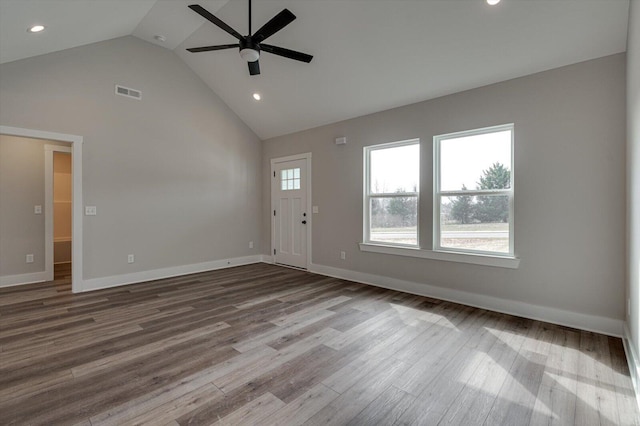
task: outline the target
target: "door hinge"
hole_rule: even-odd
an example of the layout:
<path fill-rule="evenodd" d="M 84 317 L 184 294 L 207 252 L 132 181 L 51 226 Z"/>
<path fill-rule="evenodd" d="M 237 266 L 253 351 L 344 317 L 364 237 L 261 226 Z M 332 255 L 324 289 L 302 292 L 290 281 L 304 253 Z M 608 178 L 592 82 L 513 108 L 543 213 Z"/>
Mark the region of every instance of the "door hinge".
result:
<path fill-rule="evenodd" d="M 276 173 L 274 170 L 273 175 L 274 179 L 276 177 Z"/>
<path fill-rule="evenodd" d="M 274 255 L 276 255 L 276 249 L 274 249 L 273 252 Z"/>
<path fill-rule="evenodd" d="M 274 210 L 273 213 L 274 216 L 276 216 L 276 210 Z"/>

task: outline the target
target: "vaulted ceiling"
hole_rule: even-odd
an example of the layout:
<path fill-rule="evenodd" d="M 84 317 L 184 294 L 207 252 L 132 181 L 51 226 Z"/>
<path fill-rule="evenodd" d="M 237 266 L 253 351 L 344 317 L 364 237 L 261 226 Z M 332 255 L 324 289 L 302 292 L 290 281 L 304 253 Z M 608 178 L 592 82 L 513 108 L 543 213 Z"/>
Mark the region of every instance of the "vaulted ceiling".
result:
<path fill-rule="evenodd" d="M 203 53 L 189 53 L 185 48 L 236 42 L 231 36 L 187 8 L 190 3 L 200 4 L 241 33 L 247 34 L 247 0 L 0 0 L 0 63 L 8 62 L 122 36 L 131 35 L 175 51 L 229 106 L 260 138 L 265 139 L 574 63 L 625 51 L 629 0 L 502 0 L 497 6 L 488 6 L 484 0 L 253 0 L 253 27 L 254 31 L 284 8 L 290 9 L 298 18 L 270 39 L 268 43 L 312 54 L 314 58 L 310 65 L 262 52 L 260 59 L 262 74 L 251 77 L 236 49 Z M 29 35 L 27 28 L 37 23 L 47 26 L 43 33 Z M 255 91 L 263 96 L 258 103 L 251 97 Z M 162 43 L 153 38 L 161 34 L 166 40 Z"/>

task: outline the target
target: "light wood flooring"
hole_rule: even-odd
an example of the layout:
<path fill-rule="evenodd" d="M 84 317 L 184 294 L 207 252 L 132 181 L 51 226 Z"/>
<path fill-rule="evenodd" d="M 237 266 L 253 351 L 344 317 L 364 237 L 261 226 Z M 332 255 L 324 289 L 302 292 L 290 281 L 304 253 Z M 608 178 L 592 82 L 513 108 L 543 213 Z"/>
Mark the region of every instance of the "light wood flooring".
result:
<path fill-rule="evenodd" d="M 409 424 L 432 425 L 640 425 L 621 339 L 383 289 L 266 264 L 257 264 L 74 295 L 65 274 L 54 282 L 0 289 L 0 424 L 94 425 L 299 425 L 405 425 Z"/>

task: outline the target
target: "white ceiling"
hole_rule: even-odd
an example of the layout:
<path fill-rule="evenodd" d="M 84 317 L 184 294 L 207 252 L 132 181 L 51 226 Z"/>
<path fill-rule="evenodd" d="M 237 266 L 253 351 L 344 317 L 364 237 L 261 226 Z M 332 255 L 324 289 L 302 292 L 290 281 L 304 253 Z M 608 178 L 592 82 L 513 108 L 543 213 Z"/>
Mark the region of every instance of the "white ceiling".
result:
<path fill-rule="evenodd" d="M 281 135 L 428 99 L 626 50 L 629 0 L 503 0 L 498 6 L 490 7 L 482 0 L 254 0 L 253 5 L 253 27 L 254 31 L 286 6 L 299 18 L 269 39 L 268 43 L 312 54 L 315 58 L 309 65 L 264 53 L 260 57 L 262 75 L 251 77 L 236 50 L 189 54 L 184 48 L 204 45 L 234 43 L 235 39 L 188 9 L 187 4 L 199 3 L 243 34 L 247 33 L 247 0 L 0 0 L 0 63 L 11 61 L 130 34 L 175 51 L 262 139 Z M 47 25 L 46 32 L 37 35 L 28 34 L 25 29 L 36 23 Z M 257 103 L 251 96 L 253 92 L 261 92 L 263 100 Z M 152 39 L 157 33 L 167 38 L 163 44 Z"/>
<path fill-rule="evenodd" d="M 0 0 L 0 63 L 7 62 L 101 41 L 131 34 L 138 24 L 154 5 L 155 0 L 111 1 L 37 0 Z M 35 34 L 28 33 L 27 29 L 36 24 L 46 25 L 46 32 Z"/>

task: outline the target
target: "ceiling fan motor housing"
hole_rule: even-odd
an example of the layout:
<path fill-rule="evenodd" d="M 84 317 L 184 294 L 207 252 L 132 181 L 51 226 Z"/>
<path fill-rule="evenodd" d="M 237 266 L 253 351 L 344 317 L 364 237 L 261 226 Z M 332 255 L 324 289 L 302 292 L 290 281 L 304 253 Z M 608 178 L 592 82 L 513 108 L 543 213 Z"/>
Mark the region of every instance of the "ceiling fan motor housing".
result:
<path fill-rule="evenodd" d="M 260 51 L 260 45 L 252 40 L 251 36 L 245 36 L 243 39 L 239 40 L 239 44 L 240 54 L 243 59 L 248 62 L 254 62 L 259 59 Z"/>

